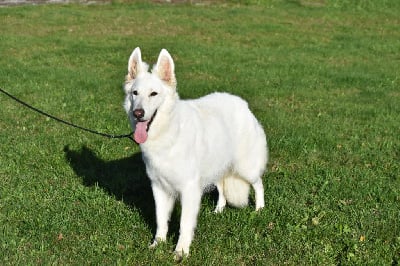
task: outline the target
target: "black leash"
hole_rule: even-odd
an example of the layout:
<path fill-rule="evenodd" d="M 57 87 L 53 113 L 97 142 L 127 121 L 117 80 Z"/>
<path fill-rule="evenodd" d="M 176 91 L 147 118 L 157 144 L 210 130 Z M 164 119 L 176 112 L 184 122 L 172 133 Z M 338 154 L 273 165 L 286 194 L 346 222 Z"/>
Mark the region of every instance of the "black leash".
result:
<path fill-rule="evenodd" d="M 64 124 L 87 132 L 105 137 L 113 139 L 130 138 L 133 142 L 134 140 L 132 137 L 133 132 L 132 132 L 128 134 L 117 135 L 104 133 L 90 129 L 86 128 L 61 119 L 47 113 L 30 105 L 7 92 L 0 88 L 0 92 L 1 92 L 17 102 L 26 107 L 40 114 Z"/>

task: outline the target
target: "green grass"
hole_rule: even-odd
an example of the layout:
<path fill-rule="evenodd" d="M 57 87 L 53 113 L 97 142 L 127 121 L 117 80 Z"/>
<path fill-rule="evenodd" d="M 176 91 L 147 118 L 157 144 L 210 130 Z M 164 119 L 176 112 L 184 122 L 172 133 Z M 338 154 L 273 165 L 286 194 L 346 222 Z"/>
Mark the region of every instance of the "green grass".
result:
<path fill-rule="evenodd" d="M 271 156 L 267 173 L 264 177 L 266 208 L 260 213 L 253 212 L 254 205 L 241 210 L 230 208 L 218 216 L 212 213 L 215 203 L 213 195 L 204 196 L 197 230 L 189 258 L 182 263 L 189 265 L 354 265 L 398 265 L 400 258 L 400 55 L 400 6 L 397 1 L 236 1 L 211 5 L 179 5 L 118 2 L 102 5 L 49 5 L 0 8 L 0 87 L 52 114 L 91 128 L 108 132 L 125 133 L 131 131 L 122 106 L 123 96 L 122 85 L 129 56 L 134 47 L 141 46 L 145 62 L 155 62 L 161 48 L 167 48 L 175 60 L 179 91 L 182 98 L 193 98 L 215 91 L 226 91 L 245 97 L 267 132 Z M 173 216 L 168 242 L 154 251 L 147 248 L 155 231 L 154 204 L 138 148 L 127 140 L 108 140 L 61 125 L 35 114 L 0 94 L 0 260 L 2 265 L 65 264 L 80 265 L 85 264 L 156 265 L 173 264 L 172 253 L 178 235 L 179 206 Z"/>

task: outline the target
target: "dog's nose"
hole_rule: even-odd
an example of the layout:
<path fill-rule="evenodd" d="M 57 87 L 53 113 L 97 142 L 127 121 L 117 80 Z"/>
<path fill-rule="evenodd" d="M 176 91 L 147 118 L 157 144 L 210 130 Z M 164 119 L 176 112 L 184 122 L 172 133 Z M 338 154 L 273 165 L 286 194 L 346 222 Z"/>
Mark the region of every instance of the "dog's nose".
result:
<path fill-rule="evenodd" d="M 144 109 L 135 109 L 133 112 L 134 116 L 136 119 L 140 119 L 144 117 Z"/>

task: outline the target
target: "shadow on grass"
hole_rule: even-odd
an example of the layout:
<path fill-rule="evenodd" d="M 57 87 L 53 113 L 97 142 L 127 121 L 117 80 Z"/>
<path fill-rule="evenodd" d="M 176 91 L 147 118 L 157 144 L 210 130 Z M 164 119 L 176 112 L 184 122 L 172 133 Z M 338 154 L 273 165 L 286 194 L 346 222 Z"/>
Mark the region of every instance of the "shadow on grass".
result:
<path fill-rule="evenodd" d="M 64 149 L 66 159 L 74 171 L 78 176 L 82 177 L 84 185 L 90 187 L 96 184 L 105 191 L 116 198 L 117 200 L 121 200 L 127 205 L 140 211 L 142 216 L 151 229 L 154 236 L 156 226 L 155 219 L 155 206 L 149 179 L 147 178 L 144 165 L 141 157 L 141 153 L 137 153 L 132 156 L 112 161 L 105 161 L 96 156 L 95 152 L 84 146 L 79 150 L 75 151 L 70 149 L 69 146 L 65 146 Z"/>
<path fill-rule="evenodd" d="M 79 150 L 75 151 L 70 149 L 68 145 L 64 149 L 66 159 L 76 174 L 82 178 L 84 185 L 89 187 L 97 185 L 118 200 L 122 200 L 127 205 L 138 210 L 152 231 L 154 237 L 156 228 L 154 199 L 152 193 L 150 181 L 146 175 L 145 166 L 142 160 L 141 153 L 137 153 L 132 156 L 112 161 L 105 161 L 100 158 L 91 150 L 84 146 Z M 179 234 L 179 219 L 180 211 L 179 204 L 177 203 L 171 216 L 171 220 L 169 224 L 169 235 L 173 237 L 173 241 L 176 242 Z M 206 194 L 207 198 L 212 201 L 214 206 L 218 198 L 217 190 L 214 190 Z"/>

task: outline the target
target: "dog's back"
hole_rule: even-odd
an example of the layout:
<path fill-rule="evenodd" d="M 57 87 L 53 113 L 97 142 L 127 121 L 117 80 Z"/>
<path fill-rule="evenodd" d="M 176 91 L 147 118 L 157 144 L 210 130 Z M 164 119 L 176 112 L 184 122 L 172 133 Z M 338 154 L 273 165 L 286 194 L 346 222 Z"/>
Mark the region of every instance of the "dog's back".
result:
<path fill-rule="evenodd" d="M 252 176 L 251 180 L 258 178 L 265 169 L 267 158 L 266 138 L 263 129 L 249 109 L 247 103 L 239 97 L 226 93 L 213 93 L 195 100 L 188 100 L 180 101 L 180 105 L 186 106 L 177 110 L 180 114 L 176 117 L 176 121 L 171 121 L 171 123 L 175 123 L 182 128 L 180 138 L 187 140 L 182 143 L 176 145 L 183 145 L 191 149 L 190 157 L 195 158 L 199 165 L 203 185 L 214 182 L 220 178 L 227 171 L 233 170 L 241 175 Z M 186 154 L 185 159 L 190 160 Z"/>

